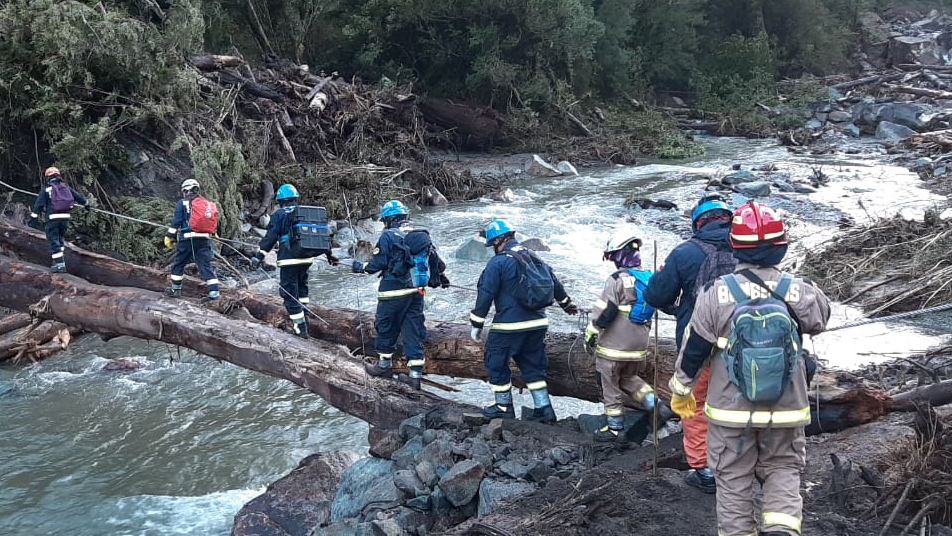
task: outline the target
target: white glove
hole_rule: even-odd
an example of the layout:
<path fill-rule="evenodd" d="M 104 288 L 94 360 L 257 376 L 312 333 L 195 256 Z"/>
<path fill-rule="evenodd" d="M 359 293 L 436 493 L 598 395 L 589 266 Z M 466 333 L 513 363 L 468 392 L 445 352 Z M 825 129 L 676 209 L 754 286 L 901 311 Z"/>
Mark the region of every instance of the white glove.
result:
<path fill-rule="evenodd" d="M 471 330 L 471 339 L 475 342 L 480 343 L 481 341 L 480 337 L 482 329 L 480 328 L 473 327 Z"/>

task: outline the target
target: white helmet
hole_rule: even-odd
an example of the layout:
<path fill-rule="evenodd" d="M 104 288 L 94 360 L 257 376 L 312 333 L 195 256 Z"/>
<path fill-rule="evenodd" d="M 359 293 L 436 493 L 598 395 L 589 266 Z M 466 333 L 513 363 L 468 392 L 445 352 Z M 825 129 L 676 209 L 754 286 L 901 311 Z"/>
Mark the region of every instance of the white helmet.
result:
<path fill-rule="evenodd" d="M 200 185 L 197 180 L 189 178 L 185 180 L 181 185 L 181 189 L 183 193 L 196 189 L 200 188 Z"/>
<path fill-rule="evenodd" d="M 621 231 L 616 233 L 607 241 L 604 253 L 604 259 L 609 259 L 613 253 L 622 249 L 633 243 L 635 244 L 630 249 L 640 249 L 643 241 L 635 235 L 633 231 Z"/>

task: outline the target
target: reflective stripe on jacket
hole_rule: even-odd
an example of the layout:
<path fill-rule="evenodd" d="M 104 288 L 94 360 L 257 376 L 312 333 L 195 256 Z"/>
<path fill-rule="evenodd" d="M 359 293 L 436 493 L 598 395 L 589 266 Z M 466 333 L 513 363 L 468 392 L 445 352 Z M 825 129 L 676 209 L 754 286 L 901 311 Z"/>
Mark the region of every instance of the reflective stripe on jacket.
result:
<path fill-rule="evenodd" d="M 704 413 L 713 423 L 729 427 L 752 427 L 757 428 L 806 426 L 811 420 L 807 388 L 805 360 L 800 358 L 797 368 L 792 371 L 790 381 L 778 402 L 770 406 L 752 403 L 743 397 L 732 382 L 721 352 L 731 332 L 731 324 L 735 306 L 733 298 L 722 278 L 718 279 L 698 296 L 691 322 L 685 336 L 686 341 L 697 335 L 714 347 L 712 355 L 698 355 L 687 342 L 683 345 L 675 367 L 673 383 L 690 389 L 696 379 L 687 375 L 684 370 L 700 370 L 702 361 L 711 358 L 711 377 Z M 800 328 L 804 334 L 816 335 L 824 330 L 831 314 L 828 298 L 808 279 L 795 277 L 784 299 L 800 320 Z M 748 264 L 739 264 L 736 271 L 749 269 L 773 288 L 783 272 L 771 267 L 759 267 Z M 734 272 L 747 295 L 761 287 L 752 284 L 742 274 Z"/>
<path fill-rule="evenodd" d="M 611 360 L 639 361 L 645 359 L 648 345 L 650 324 L 635 324 L 628 318 L 632 305 L 636 300 L 635 277 L 626 269 L 616 272 L 607 279 L 599 298 L 595 303 L 592 310 L 592 326 L 600 331 L 596 348 L 596 356 Z"/>

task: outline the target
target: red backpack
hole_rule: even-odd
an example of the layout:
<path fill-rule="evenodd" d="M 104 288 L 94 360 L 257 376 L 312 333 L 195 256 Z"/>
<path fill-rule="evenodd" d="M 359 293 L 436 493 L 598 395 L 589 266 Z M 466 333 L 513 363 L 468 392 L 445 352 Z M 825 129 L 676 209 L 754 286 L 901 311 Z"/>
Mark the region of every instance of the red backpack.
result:
<path fill-rule="evenodd" d="M 190 202 L 189 228 L 192 232 L 212 234 L 216 232 L 218 220 L 218 209 L 216 204 L 202 197 L 197 197 Z"/>

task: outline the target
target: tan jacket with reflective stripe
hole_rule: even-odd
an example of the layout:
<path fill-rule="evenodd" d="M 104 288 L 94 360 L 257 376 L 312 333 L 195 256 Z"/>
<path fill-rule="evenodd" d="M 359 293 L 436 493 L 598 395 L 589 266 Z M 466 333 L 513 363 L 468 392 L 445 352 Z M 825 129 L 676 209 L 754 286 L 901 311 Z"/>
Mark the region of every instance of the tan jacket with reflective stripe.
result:
<path fill-rule="evenodd" d="M 733 297 L 721 277 L 698 296 L 685 340 L 693 333 L 714 344 L 715 348 L 711 358 L 711 374 L 705 412 L 710 421 L 727 427 L 747 427 L 749 422 L 753 428 L 805 426 L 811 422 L 804 359 L 800 360 L 798 367 L 779 401 L 772 406 L 758 406 L 746 400 L 730 381 L 728 370 L 719 352 L 731 332 L 731 322 L 735 307 Z M 785 299 L 799 318 L 803 334 L 815 335 L 823 331 L 830 317 L 829 299 L 811 281 L 795 277 Z M 748 268 L 774 289 L 782 273 L 775 268 L 758 267 L 748 264 L 738 264 L 737 273 Z M 741 274 L 737 274 L 742 289 L 749 295 L 753 291 L 762 298 L 768 294 L 758 286 L 751 283 Z M 676 379 L 685 385 L 692 385 L 694 381 L 681 370 L 682 350 L 675 367 Z"/>
<path fill-rule="evenodd" d="M 602 312 L 609 303 L 614 303 L 618 308 L 618 313 L 610 325 L 600 332 L 596 352 L 599 357 L 612 360 L 626 361 L 635 360 L 643 360 L 649 343 L 649 329 L 650 323 L 641 325 L 632 323 L 628 317 L 632 305 L 636 300 L 635 291 L 635 278 L 626 270 L 616 276 L 610 276 L 604 286 L 599 299 L 592 308 L 592 319 L 598 319 Z"/>

